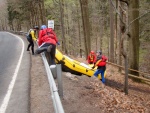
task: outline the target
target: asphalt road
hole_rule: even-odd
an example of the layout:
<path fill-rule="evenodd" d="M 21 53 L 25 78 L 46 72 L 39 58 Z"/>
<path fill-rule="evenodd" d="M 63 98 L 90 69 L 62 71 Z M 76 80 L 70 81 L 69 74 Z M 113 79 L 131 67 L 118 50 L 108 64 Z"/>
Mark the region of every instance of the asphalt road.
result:
<path fill-rule="evenodd" d="M 30 73 L 29 75 L 30 67 L 30 56 L 28 52 L 23 52 L 27 49 L 26 48 L 24 44 L 24 39 L 20 39 L 22 38 L 6 32 L 0 32 L 0 113 L 28 113 L 29 111 L 29 93 Z"/>

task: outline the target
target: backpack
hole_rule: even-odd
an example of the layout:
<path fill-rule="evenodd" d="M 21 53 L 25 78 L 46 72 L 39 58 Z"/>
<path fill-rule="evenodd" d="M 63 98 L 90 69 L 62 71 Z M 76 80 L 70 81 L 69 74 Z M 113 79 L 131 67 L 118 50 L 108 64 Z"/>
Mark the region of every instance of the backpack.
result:
<path fill-rule="evenodd" d="M 50 28 L 45 28 L 47 29 L 43 29 L 42 33 L 42 37 L 46 35 L 49 37 L 52 35 L 55 35 L 52 29 Z"/>
<path fill-rule="evenodd" d="M 107 61 L 107 57 L 103 55 L 102 56 L 102 61 L 105 62 Z"/>
<path fill-rule="evenodd" d="M 33 29 L 30 29 L 27 34 L 26 37 L 28 40 L 31 40 L 30 33 L 32 30 Z"/>
<path fill-rule="evenodd" d="M 102 56 L 101 60 L 98 65 L 99 66 L 105 66 L 106 65 L 107 57 L 103 55 Z"/>

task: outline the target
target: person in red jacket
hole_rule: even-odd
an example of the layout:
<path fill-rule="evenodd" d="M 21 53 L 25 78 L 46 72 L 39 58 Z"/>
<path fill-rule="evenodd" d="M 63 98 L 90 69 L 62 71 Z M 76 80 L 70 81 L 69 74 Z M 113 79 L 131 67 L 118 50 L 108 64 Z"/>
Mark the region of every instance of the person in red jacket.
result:
<path fill-rule="evenodd" d="M 51 28 L 47 28 L 47 27 L 46 25 L 42 25 L 41 28 L 40 32 L 39 33 L 38 43 L 39 47 L 38 48 L 35 52 L 35 54 L 39 54 L 46 51 L 50 53 L 51 60 L 50 60 L 52 65 L 55 64 L 55 56 L 56 48 L 56 44 L 60 45 L 60 43 L 59 43 L 55 33 L 54 32 Z"/>
<path fill-rule="evenodd" d="M 92 66 L 93 70 L 97 65 L 97 70 L 95 72 L 93 76 L 97 77 L 99 73 L 100 75 L 101 73 L 102 83 L 105 84 L 105 80 L 104 75 L 106 69 L 106 65 L 107 57 L 103 55 L 102 55 L 100 59 L 99 58 L 93 67 Z M 100 56 L 100 53 L 99 54 Z"/>
<path fill-rule="evenodd" d="M 87 59 L 89 64 L 94 64 L 96 61 L 96 55 L 94 51 L 91 51 L 89 55 L 88 54 L 88 59 Z"/>

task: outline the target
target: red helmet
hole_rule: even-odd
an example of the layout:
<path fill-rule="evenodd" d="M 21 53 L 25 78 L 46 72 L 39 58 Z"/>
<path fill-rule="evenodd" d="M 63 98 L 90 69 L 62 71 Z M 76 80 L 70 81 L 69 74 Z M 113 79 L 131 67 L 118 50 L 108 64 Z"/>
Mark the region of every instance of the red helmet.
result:
<path fill-rule="evenodd" d="M 93 54 L 96 52 L 92 51 L 89 53 Z"/>

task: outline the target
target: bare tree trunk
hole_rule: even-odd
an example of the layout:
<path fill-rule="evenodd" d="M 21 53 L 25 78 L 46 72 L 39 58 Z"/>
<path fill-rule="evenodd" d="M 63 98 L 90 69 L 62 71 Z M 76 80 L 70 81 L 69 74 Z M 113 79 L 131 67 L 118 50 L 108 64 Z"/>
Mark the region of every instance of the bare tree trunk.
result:
<path fill-rule="evenodd" d="M 69 11 L 69 7 L 68 3 L 65 3 L 64 6 L 66 13 L 64 17 L 65 18 L 64 21 L 65 27 L 64 25 L 65 31 L 64 30 L 65 34 L 66 38 L 65 37 L 66 41 L 65 39 L 66 47 L 67 51 L 66 54 L 69 54 L 70 50 L 69 47 L 70 49 L 69 45 L 70 47 L 70 41 L 69 43 L 70 37 L 70 25 L 69 20 L 70 22 L 70 16 L 68 15 L 70 15 Z M 63 46 L 63 48 L 64 48 L 64 47 Z"/>
<path fill-rule="evenodd" d="M 84 36 L 85 50 L 86 57 L 87 57 L 89 52 L 90 52 L 91 48 L 90 32 L 90 27 L 88 9 L 88 0 L 80 0 L 80 4 L 82 16 L 82 20 L 83 28 Z"/>
<path fill-rule="evenodd" d="M 117 39 L 118 35 L 117 36 L 118 32 L 118 15 L 119 14 L 115 13 L 115 42 L 114 40 L 115 46 L 115 54 L 114 59 L 115 61 L 113 62 L 117 63 L 117 57 L 118 59 L 117 55 L 118 57 L 117 51 L 118 46 L 117 48 L 118 45 L 118 39 L 117 41 L 118 37 Z M 116 0 L 116 8 L 118 11 L 118 0 Z"/>
<path fill-rule="evenodd" d="M 125 74 L 124 85 L 124 91 L 127 96 L 128 93 L 128 58 L 126 50 L 125 52 L 124 44 L 123 44 L 126 34 L 127 31 L 123 31 L 122 33 L 121 44 L 121 52 L 124 58 Z"/>
<path fill-rule="evenodd" d="M 78 32 L 79 42 L 78 40 L 79 44 L 79 54 L 81 58 L 82 56 L 82 50 L 81 41 L 82 43 L 81 38 L 81 34 L 80 30 L 81 32 L 80 27 L 81 29 L 80 22 L 80 18 L 78 17 L 80 17 L 79 13 L 79 9 L 77 8 L 78 20 L 77 18 L 78 26 Z M 77 2 L 77 7 L 78 7 L 79 4 Z"/>
<path fill-rule="evenodd" d="M 44 0 L 39 0 L 38 4 L 39 8 L 39 13 L 40 21 L 40 25 L 45 24 L 46 24 L 45 17 L 45 11 L 44 4 Z"/>
<path fill-rule="evenodd" d="M 127 36 L 127 33 L 128 31 L 126 27 L 127 26 L 126 23 L 126 18 L 127 20 L 126 16 L 127 18 L 126 14 L 124 13 L 125 16 L 122 18 L 123 17 L 119 14 L 120 15 L 121 25 L 121 29 L 122 35 L 120 45 L 121 50 L 120 48 L 121 52 L 121 53 L 124 58 L 125 71 L 125 75 L 124 88 L 125 94 L 128 94 L 128 59 L 127 50 L 126 52 L 127 45 L 124 45 L 124 41 L 126 36 Z M 114 7 L 112 0 L 110 0 L 111 3 Z"/>
<path fill-rule="evenodd" d="M 102 17 L 100 24 L 101 25 L 100 36 L 100 50 L 102 51 L 103 38 L 103 34 L 104 26 L 103 21 L 104 23 L 103 14 Z"/>
<path fill-rule="evenodd" d="M 113 7 L 111 3 L 111 0 L 110 2 L 110 41 L 109 45 L 110 43 L 109 52 L 109 60 L 110 62 L 114 62 L 114 27 L 113 29 L 114 25 L 113 22 L 114 24 L 113 18 L 114 20 L 113 15 Z"/>
<path fill-rule="evenodd" d="M 78 18 L 78 27 L 79 37 L 78 35 L 79 39 L 79 45 L 80 57 L 82 57 L 82 50 L 81 41 L 82 43 L 81 39 L 80 26 L 80 22 Z"/>
<path fill-rule="evenodd" d="M 67 53 L 66 44 L 65 34 L 64 29 L 64 13 L 63 4 L 63 0 L 59 0 L 60 10 L 60 16 L 61 26 L 62 40 L 62 50 L 66 53 Z"/>
<path fill-rule="evenodd" d="M 66 6 L 66 14 L 67 12 L 66 17 L 67 18 L 66 21 L 67 26 L 66 27 L 66 34 L 69 35 L 70 35 L 69 28 L 70 30 L 69 21 L 69 10 L 67 2 L 65 6 Z"/>
<path fill-rule="evenodd" d="M 97 33 L 96 40 L 96 52 L 98 48 L 98 45 L 99 37 Z"/>
<path fill-rule="evenodd" d="M 42 13 L 43 17 L 42 15 L 43 20 L 43 24 L 46 24 L 47 20 L 46 22 L 46 13 L 44 4 L 44 0 L 42 0 L 41 6 L 42 8 Z"/>
<path fill-rule="evenodd" d="M 30 27 L 33 27 L 34 23 L 34 15 L 35 13 L 33 8 L 31 8 L 35 6 L 33 5 L 33 3 L 34 5 L 33 0 L 29 6 L 31 10 L 30 13 L 30 23 L 31 21 Z"/>
<path fill-rule="evenodd" d="M 121 54 L 121 44 L 120 46 L 121 40 L 121 34 L 122 36 L 121 31 L 121 23 L 122 25 L 120 18 L 119 21 L 119 26 L 118 24 L 119 28 L 119 32 L 118 36 L 119 34 L 118 39 L 119 44 L 117 45 L 119 45 L 118 49 L 119 47 L 119 51 L 118 64 L 121 65 L 122 65 Z M 123 18 L 121 9 L 120 8 L 121 6 L 122 8 L 120 1 L 118 2 L 120 3 L 118 3 L 120 7 L 119 8 L 119 10 L 121 18 Z M 119 68 L 119 72 L 121 72 L 121 68 Z"/>
<path fill-rule="evenodd" d="M 129 57 L 130 55 L 129 60 L 130 64 L 129 64 L 131 69 L 138 70 L 139 70 L 139 21 L 138 19 L 134 21 L 131 25 L 129 30 L 130 32 L 130 38 L 129 42 L 130 48 Z M 129 11 L 129 22 L 130 22 L 139 17 L 139 0 L 132 0 L 131 2 L 130 0 Z M 130 73 L 138 76 L 140 74 L 137 72 L 131 72 L 130 70 Z"/>

